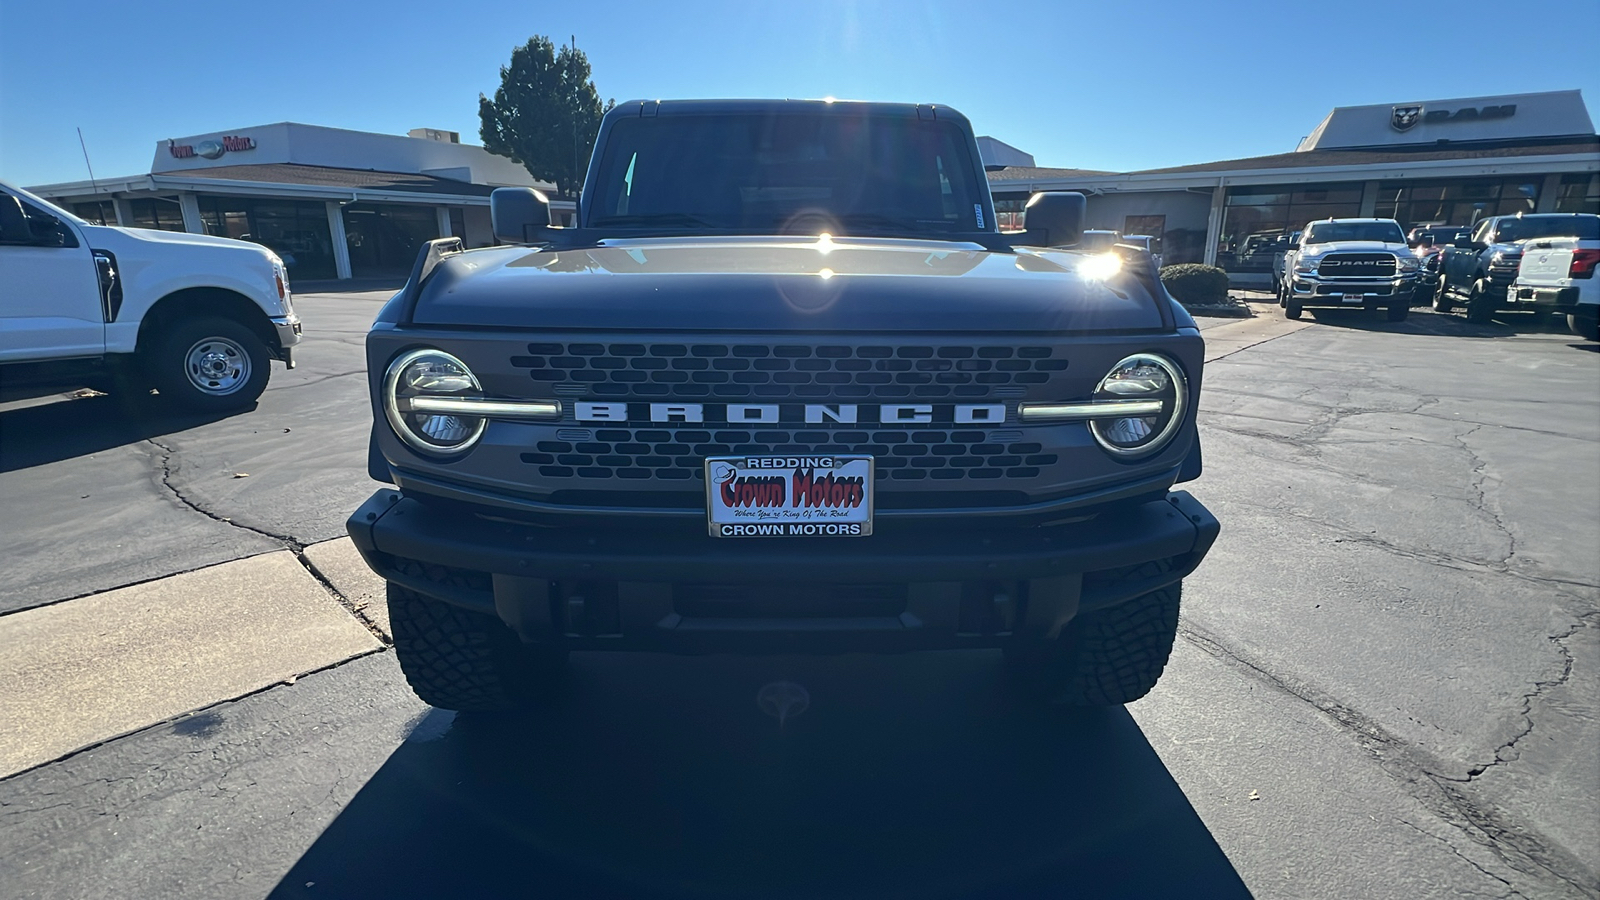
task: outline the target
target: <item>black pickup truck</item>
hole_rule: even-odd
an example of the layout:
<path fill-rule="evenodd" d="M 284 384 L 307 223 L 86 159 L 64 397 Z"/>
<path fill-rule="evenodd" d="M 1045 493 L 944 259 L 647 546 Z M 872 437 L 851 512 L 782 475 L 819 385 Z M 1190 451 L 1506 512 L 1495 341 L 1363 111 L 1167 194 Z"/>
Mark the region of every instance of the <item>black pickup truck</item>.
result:
<path fill-rule="evenodd" d="M 1556 237 L 1595 238 L 1593 215 L 1552 213 L 1492 217 L 1481 220 L 1472 229 L 1469 236 L 1457 236 L 1450 246 L 1445 247 L 1439 258 L 1439 277 L 1432 308 L 1438 312 L 1450 312 L 1459 302 L 1465 306 L 1468 321 L 1485 324 L 1499 311 L 1548 311 L 1549 307 L 1508 295 L 1508 288 L 1516 278 L 1526 240 Z"/>
<path fill-rule="evenodd" d="M 1038 194 L 1029 201 L 1026 233 L 999 234 L 971 125 L 948 106 L 804 101 L 650 101 L 621 104 L 603 119 L 573 228 L 551 228 L 544 198 L 529 189 L 497 189 L 490 206 L 496 235 L 509 246 L 465 252 L 450 238 L 426 246 L 407 285 L 384 307 L 366 341 L 374 417 L 370 475 L 384 484 L 348 521 L 367 563 L 386 580 L 396 653 L 412 688 L 429 704 L 456 709 L 501 709 L 550 690 L 567 651 L 820 652 L 1003 647 L 1023 683 L 1052 703 L 1123 704 L 1149 692 L 1165 666 L 1177 624 L 1181 580 L 1198 566 L 1220 529 L 1215 517 L 1175 485 L 1201 473 L 1195 420 L 1204 354 L 1199 330 L 1163 289 L 1147 251 L 1131 245 L 1079 252 L 1085 198 L 1076 193 Z"/>

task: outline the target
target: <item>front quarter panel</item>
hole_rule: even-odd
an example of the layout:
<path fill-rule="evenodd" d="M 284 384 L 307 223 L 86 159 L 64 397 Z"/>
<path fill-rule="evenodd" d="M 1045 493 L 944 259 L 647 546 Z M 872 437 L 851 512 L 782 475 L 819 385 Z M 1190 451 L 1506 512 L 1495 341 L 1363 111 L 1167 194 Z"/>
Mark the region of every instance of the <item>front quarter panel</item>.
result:
<path fill-rule="evenodd" d="M 242 241 L 221 241 L 190 244 L 147 239 L 117 228 L 91 226 L 84 228 L 92 248 L 109 250 L 116 255 L 125 298 L 116 322 L 107 325 L 107 352 L 128 353 L 135 351 L 141 320 L 158 301 L 178 291 L 197 288 L 216 288 L 240 294 L 260 308 L 266 317 L 282 316 L 289 313 L 278 296 L 270 251 Z"/>

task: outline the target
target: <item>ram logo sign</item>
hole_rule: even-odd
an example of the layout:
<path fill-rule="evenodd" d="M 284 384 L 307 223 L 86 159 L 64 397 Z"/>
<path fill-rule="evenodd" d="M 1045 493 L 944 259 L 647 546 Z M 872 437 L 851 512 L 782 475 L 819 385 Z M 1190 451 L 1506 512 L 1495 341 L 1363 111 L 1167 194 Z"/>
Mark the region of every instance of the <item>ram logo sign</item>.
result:
<path fill-rule="evenodd" d="M 1421 106 L 1397 106 L 1392 108 L 1391 125 L 1397 130 L 1402 132 L 1411 128 L 1420 120 L 1423 110 Z"/>

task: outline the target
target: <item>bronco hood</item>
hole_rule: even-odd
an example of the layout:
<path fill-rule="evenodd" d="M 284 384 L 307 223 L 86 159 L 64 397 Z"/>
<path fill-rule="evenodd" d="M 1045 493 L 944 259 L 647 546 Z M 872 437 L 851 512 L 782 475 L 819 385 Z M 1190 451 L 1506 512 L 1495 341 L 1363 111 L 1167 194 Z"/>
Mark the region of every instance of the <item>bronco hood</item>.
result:
<path fill-rule="evenodd" d="M 555 329 L 743 330 L 778 331 L 1073 332 L 1163 330 L 1164 292 L 1152 293 L 1138 277 L 1116 270 L 1115 258 L 1058 250 L 1019 249 L 1014 253 L 987 251 L 975 244 L 878 238 L 813 239 L 728 237 L 609 240 L 592 247 L 573 249 L 498 248 L 447 256 L 417 292 L 410 319 L 418 325 Z"/>

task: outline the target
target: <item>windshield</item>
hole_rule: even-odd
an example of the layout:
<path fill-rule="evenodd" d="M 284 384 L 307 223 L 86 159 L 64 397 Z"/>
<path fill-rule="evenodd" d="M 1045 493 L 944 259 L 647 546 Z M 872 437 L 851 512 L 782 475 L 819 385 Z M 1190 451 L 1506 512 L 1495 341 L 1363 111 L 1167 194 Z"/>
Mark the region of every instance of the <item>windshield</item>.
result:
<path fill-rule="evenodd" d="M 1364 241 L 1394 243 L 1404 243 L 1404 236 L 1397 222 L 1391 221 L 1332 221 L 1315 223 L 1309 225 L 1309 233 L 1305 243 L 1312 244 L 1338 242 L 1359 242 Z"/>
<path fill-rule="evenodd" d="M 1589 215 L 1560 215 L 1556 216 L 1534 216 L 1502 220 L 1499 226 L 1498 241 L 1507 242 L 1548 237 L 1573 237 L 1590 240 L 1600 239 L 1600 217 Z"/>
<path fill-rule="evenodd" d="M 597 171 L 587 225 L 738 233 L 941 234 L 993 230 L 992 217 L 983 211 L 988 186 L 978 183 L 963 130 L 954 123 L 825 113 L 819 114 L 671 116 L 621 120 L 610 130 Z"/>

